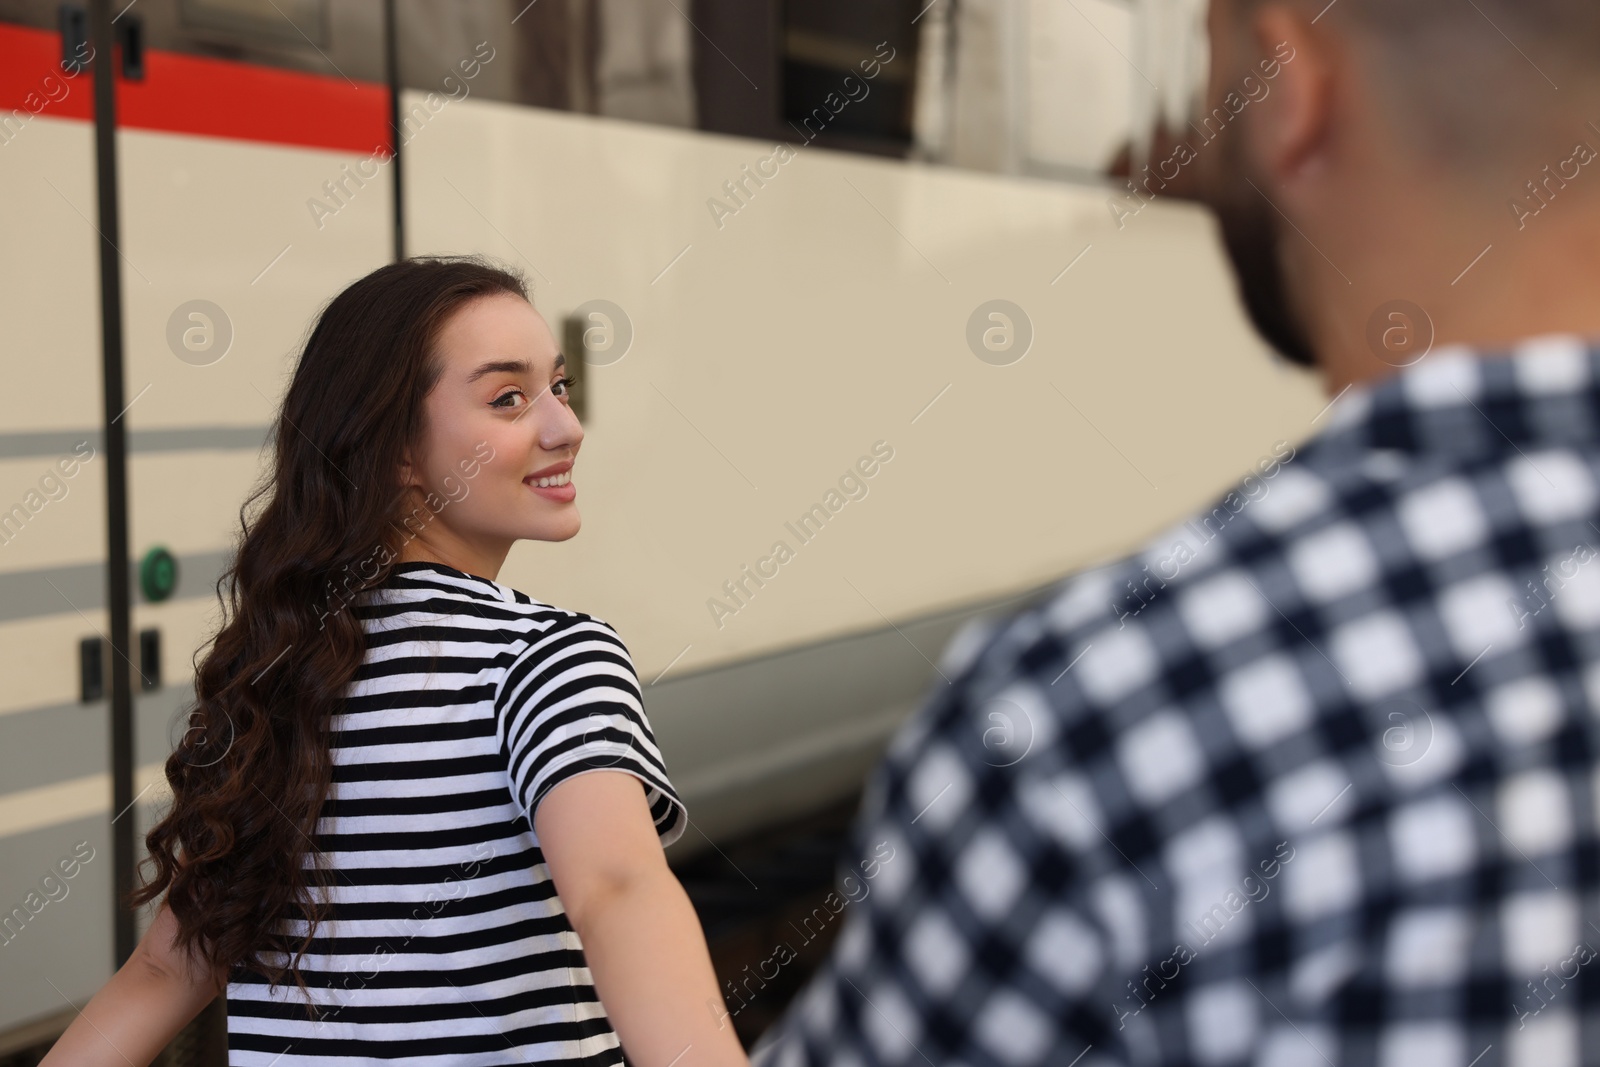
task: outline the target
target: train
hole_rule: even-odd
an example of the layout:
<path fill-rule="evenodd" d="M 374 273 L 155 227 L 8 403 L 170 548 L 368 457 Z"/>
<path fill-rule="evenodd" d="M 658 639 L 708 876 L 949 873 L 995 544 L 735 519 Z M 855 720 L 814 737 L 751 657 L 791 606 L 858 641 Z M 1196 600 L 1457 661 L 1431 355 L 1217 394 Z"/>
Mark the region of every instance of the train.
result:
<path fill-rule="evenodd" d="M 653 729 L 693 827 L 668 853 L 675 863 L 850 796 L 895 732 L 940 685 L 962 645 L 1038 589 L 1127 550 L 1217 495 L 1275 446 L 1307 437 L 1326 402 L 1312 378 L 1273 360 L 1245 322 L 1209 215 L 1163 198 L 1128 214 L 1128 181 L 1070 165 L 984 167 L 869 143 L 870 110 L 936 68 L 923 25 L 854 50 L 795 26 L 748 95 L 819 91 L 755 133 L 685 120 L 675 94 L 697 89 L 705 115 L 726 104 L 735 62 L 732 4 L 654 7 L 694 59 L 635 92 L 605 61 L 542 104 L 518 89 L 531 62 L 524 4 L 104 2 L 90 5 L 0 3 L 0 201 L 6 205 L 0 285 L 6 387 L 0 394 L 0 1056 L 59 1030 L 112 973 L 149 920 L 113 906 L 143 854 L 141 840 L 168 800 L 162 769 L 192 706 L 194 664 L 220 619 L 217 592 L 293 361 L 321 306 L 348 283 L 400 255 L 480 253 L 521 269 L 575 367 L 586 437 L 575 470 L 583 530 L 566 543 L 519 542 L 497 580 L 615 625 L 635 659 Z M 431 55 L 400 78 L 396 55 Z M 902 99 L 887 121 L 916 127 Z"/>

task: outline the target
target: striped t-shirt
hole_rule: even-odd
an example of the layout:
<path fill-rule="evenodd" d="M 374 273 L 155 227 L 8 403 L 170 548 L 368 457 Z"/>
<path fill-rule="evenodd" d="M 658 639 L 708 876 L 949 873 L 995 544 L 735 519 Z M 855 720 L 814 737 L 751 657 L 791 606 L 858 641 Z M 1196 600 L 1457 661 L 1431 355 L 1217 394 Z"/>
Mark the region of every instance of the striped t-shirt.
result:
<path fill-rule="evenodd" d="M 640 778 L 663 846 L 683 835 L 688 815 L 671 784 L 645 714 L 632 658 L 618 634 L 602 620 L 539 602 L 498 582 L 429 561 L 407 561 L 349 605 L 366 632 L 366 657 L 334 722 L 332 786 L 317 829 L 330 871 L 322 877 L 333 906 L 300 966 L 321 1018 L 314 1022 L 291 978 L 270 994 L 261 975 L 237 967 L 227 988 L 229 1067 L 287 1067 L 331 1063 L 466 1067 L 533 1062 L 623 1064 L 620 1043 L 597 997 L 579 940 L 558 898 L 531 822 L 536 805 L 555 784 L 575 774 L 610 768 Z M 291 936 L 304 936 L 305 923 L 284 919 Z"/>

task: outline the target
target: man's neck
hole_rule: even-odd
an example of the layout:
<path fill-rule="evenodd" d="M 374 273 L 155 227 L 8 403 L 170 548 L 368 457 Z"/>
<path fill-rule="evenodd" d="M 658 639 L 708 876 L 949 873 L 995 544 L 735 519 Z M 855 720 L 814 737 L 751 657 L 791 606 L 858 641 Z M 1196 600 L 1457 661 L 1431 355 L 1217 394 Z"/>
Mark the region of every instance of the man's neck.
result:
<path fill-rule="evenodd" d="M 1351 270 L 1350 283 L 1320 275 L 1322 292 L 1311 294 L 1309 305 L 1328 310 L 1311 323 L 1325 390 L 1333 397 L 1352 384 L 1377 381 L 1426 357 L 1424 353 L 1453 344 L 1501 351 L 1529 337 L 1567 333 L 1600 340 L 1600 196 L 1573 197 L 1565 218 L 1550 217 L 1542 233 L 1530 222 L 1526 229 L 1486 239 L 1477 258 L 1447 265 L 1428 252 L 1460 241 L 1430 241 L 1424 232 L 1409 246 L 1425 253 L 1403 266 L 1392 261 L 1372 264 L 1371 271 Z M 1599 169 L 1592 177 L 1600 193 Z M 1397 343 L 1387 348 L 1386 335 Z"/>

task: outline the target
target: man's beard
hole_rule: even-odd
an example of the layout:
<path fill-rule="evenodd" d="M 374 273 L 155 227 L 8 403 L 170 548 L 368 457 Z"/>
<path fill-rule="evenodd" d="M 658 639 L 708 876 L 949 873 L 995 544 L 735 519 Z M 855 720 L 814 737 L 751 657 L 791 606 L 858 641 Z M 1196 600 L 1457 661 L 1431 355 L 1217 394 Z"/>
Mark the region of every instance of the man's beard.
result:
<path fill-rule="evenodd" d="M 1255 329 L 1269 345 L 1290 362 L 1305 368 L 1316 368 L 1317 362 L 1314 350 L 1291 305 L 1286 280 L 1277 252 L 1280 224 L 1276 212 L 1263 195 L 1249 184 L 1240 156 L 1242 131 L 1227 131 L 1234 136 L 1218 147 L 1218 158 L 1210 160 L 1202 182 L 1201 200 L 1215 212 L 1242 301 Z"/>

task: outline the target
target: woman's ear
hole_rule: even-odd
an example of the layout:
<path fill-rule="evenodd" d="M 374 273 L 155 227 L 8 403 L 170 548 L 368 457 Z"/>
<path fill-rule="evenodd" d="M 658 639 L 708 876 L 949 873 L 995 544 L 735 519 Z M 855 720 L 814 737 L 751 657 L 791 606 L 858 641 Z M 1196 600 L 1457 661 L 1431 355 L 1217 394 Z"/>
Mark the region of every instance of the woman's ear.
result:
<path fill-rule="evenodd" d="M 402 451 L 402 455 L 398 471 L 398 485 L 403 490 L 416 483 L 416 478 L 411 456 L 411 449 L 408 444 Z"/>

